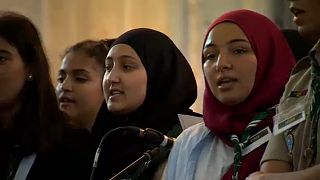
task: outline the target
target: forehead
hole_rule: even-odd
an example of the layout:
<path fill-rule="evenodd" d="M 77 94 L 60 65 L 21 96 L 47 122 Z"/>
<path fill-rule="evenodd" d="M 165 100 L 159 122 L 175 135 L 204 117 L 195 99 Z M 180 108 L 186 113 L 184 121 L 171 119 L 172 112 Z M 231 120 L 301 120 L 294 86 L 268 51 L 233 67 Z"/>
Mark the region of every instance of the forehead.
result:
<path fill-rule="evenodd" d="M 118 44 L 114 46 L 110 49 L 110 50 L 107 57 L 118 58 L 124 56 L 129 56 L 137 59 L 141 59 L 140 58 L 136 52 L 130 45 L 124 44 Z"/>
<path fill-rule="evenodd" d="M 95 69 L 103 68 L 102 65 L 99 65 L 96 59 L 92 57 L 89 57 L 87 53 L 80 51 L 76 51 L 78 52 L 70 52 L 64 56 L 64 57 L 61 64 L 61 69 Z"/>
<path fill-rule="evenodd" d="M 233 23 L 229 22 L 224 22 L 217 25 L 213 28 L 211 30 L 209 33 L 205 43 L 205 45 L 214 43 L 215 45 L 223 44 L 230 41 L 234 39 L 243 39 L 248 41 L 248 39 L 245 34 L 239 26 Z"/>
<path fill-rule="evenodd" d="M 17 49 L 2 37 L 0 35 L 0 49 L 8 51 L 13 54 L 17 54 L 18 53 Z"/>

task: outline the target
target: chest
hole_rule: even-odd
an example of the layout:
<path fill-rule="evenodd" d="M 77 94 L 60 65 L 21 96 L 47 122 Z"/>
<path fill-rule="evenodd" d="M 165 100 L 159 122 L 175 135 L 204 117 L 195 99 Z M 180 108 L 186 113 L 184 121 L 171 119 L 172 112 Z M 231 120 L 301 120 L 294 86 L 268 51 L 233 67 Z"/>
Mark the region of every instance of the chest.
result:
<path fill-rule="evenodd" d="M 306 72 L 300 79 L 296 80 L 296 84 L 289 84 L 287 88 L 287 92 L 285 92 L 284 97 L 279 105 L 277 114 L 274 118 L 275 123 L 274 133 L 279 133 L 284 132 L 283 135 L 284 141 L 288 150 L 288 154 L 291 159 L 293 166 L 294 170 L 299 170 L 304 169 L 313 165 L 319 163 L 317 156 L 319 149 L 320 145 L 319 140 L 320 139 L 319 134 L 317 131 L 319 125 L 318 122 L 311 119 L 311 104 L 312 96 L 310 88 L 310 84 L 311 80 L 310 73 Z"/>

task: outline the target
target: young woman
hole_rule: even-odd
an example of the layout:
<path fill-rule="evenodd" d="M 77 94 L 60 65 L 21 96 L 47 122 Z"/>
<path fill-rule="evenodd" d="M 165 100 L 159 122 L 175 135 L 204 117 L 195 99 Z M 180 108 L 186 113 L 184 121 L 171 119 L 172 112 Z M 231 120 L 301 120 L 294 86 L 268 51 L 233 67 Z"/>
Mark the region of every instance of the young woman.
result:
<path fill-rule="evenodd" d="M 63 120 L 62 115 L 58 108 L 56 97 L 50 76 L 48 62 L 43 49 L 39 35 L 35 27 L 27 17 L 11 12 L 1 12 L 0 17 L 0 126 L 0 179 L 84 179 L 88 179 L 90 174 L 88 160 L 82 158 L 82 152 L 87 147 L 80 144 L 76 140 L 78 137 L 84 141 L 82 132 L 75 132 L 63 125 Z"/>
<path fill-rule="evenodd" d="M 295 62 L 294 57 L 284 37 L 277 27 L 267 17 L 248 10 L 235 10 L 227 13 L 215 20 L 209 28 L 205 37 L 202 54 L 202 61 L 205 80 L 204 105 L 203 109 L 204 117 L 204 123 L 193 126 L 185 131 L 178 137 L 170 155 L 164 179 L 172 180 L 176 179 L 191 180 L 211 179 L 215 180 L 222 179 L 243 179 L 259 168 L 259 162 L 265 148 L 266 143 L 271 134 L 273 107 L 278 103 L 291 70 Z"/>
<path fill-rule="evenodd" d="M 97 139 L 101 140 L 101 137 L 111 129 L 122 126 L 136 126 L 143 129 L 148 128 L 152 128 L 170 136 L 176 137 L 181 131 L 178 114 L 198 115 L 189 109 L 196 99 L 197 93 L 196 82 L 191 68 L 187 61 L 180 51 L 168 37 L 162 33 L 154 30 L 141 28 L 129 31 L 120 36 L 112 45 L 105 62 L 106 68 L 106 72 L 103 81 L 103 89 L 108 111 L 97 122 L 93 128 L 92 133 Z M 111 135 L 106 139 L 105 144 L 102 148 L 96 171 L 96 179 L 108 179 L 126 167 L 141 156 L 146 151 L 155 147 L 145 139 L 141 138 L 117 135 Z M 128 177 L 143 179 L 149 179 L 153 176 L 154 168 L 158 167 L 151 163 L 147 171 L 143 171 L 142 176 L 138 173 Z M 162 156 L 156 164 L 162 161 L 169 153 L 165 151 Z"/>
<path fill-rule="evenodd" d="M 61 66 L 58 75 L 58 83 L 56 89 L 59 102 L 59 108 L 67 115 L 68 121 L 74 128 L 84 128 L 90 131 L 97 116 L 98 112 L 104 101 L 102 86 L 102 81 L 105 68 L 104 62 L 110 47 L 114 39 L 99 41 L 88 40 L 82 41 L 74 45 L 67 49 L 63 57 Z"/>

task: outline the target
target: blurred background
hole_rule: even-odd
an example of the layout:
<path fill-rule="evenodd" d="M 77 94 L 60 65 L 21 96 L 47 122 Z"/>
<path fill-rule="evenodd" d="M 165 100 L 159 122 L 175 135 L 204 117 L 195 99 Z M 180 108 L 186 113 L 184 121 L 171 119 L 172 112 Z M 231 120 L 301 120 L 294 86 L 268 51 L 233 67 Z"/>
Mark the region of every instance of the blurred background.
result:
<path fill-rule="evenodd" d="M 201 50 L 204 36 L 208 26 L 212 21 L 223 13 L 231 10 L 244 8 L 253 10 L 264 14 L 277 24 L 281 29 L 288 28 L 295 29 L 288 7 L 288 0 L 0 0 L 0 10 L 9 10 L 18 12 L 25 15 L 30 18 L 37 27 L 41 34 L 43 43 L 50 61 L 52 78 L 54 83 L 56 83 L 56 78 L 61 60 L 61 56 L 67 47 L 79 41 L 86 39 L 95 39 L 114 38 L 131 29 L 141 27 L 146 27 L 158 30 L 168 35 L 175 43 L 186 57 L 191 65 L 197 80 L 198 88 L 198 98 L 192 109 L 198 112 L 202 113 L 203 78 L 201 66 Z"/>

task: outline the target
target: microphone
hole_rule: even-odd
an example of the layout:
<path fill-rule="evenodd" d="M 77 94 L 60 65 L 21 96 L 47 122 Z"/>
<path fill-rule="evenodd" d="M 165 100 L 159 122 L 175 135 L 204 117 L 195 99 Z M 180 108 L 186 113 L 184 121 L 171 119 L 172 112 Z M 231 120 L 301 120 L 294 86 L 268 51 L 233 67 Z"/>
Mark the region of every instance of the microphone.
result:
<path fill-rule="evenodd" d="M 175 140 L 175 138 L 169 137 L 165 135 L 159 131 L 151 128 L 147 128 L 144 130 L 138 127 L 132 126 L 122 126 L 124 127 L 119 127 L 111 130 L 104 135 L 101 140 L 96 152 L 94 160 L 93 167 L 90 180 L 94 179 L 95 170 L 97 167 L 98 161 L 102 146 L 104 142 L 107 138 L 112 136 L 121 137 L 140 138 L 145 139 L 147 143 L 148 142 L 153 145 L 160 146 L 166 148 L 171 149 L 174 144 Z"/>
<path fill-rule="evenodd" d="M 145 138 L 147 142 L 151 142 L 149 143 L 157 145 L 170 149 L 171 149 L 174 144 L 175 140 L 175 138 L 169 137 L 163 134 L 159 131 L 151 128 L 147 128 L 144 130 L 140 129 L 141 132 L 142 130 L 142 138 Z"/>

